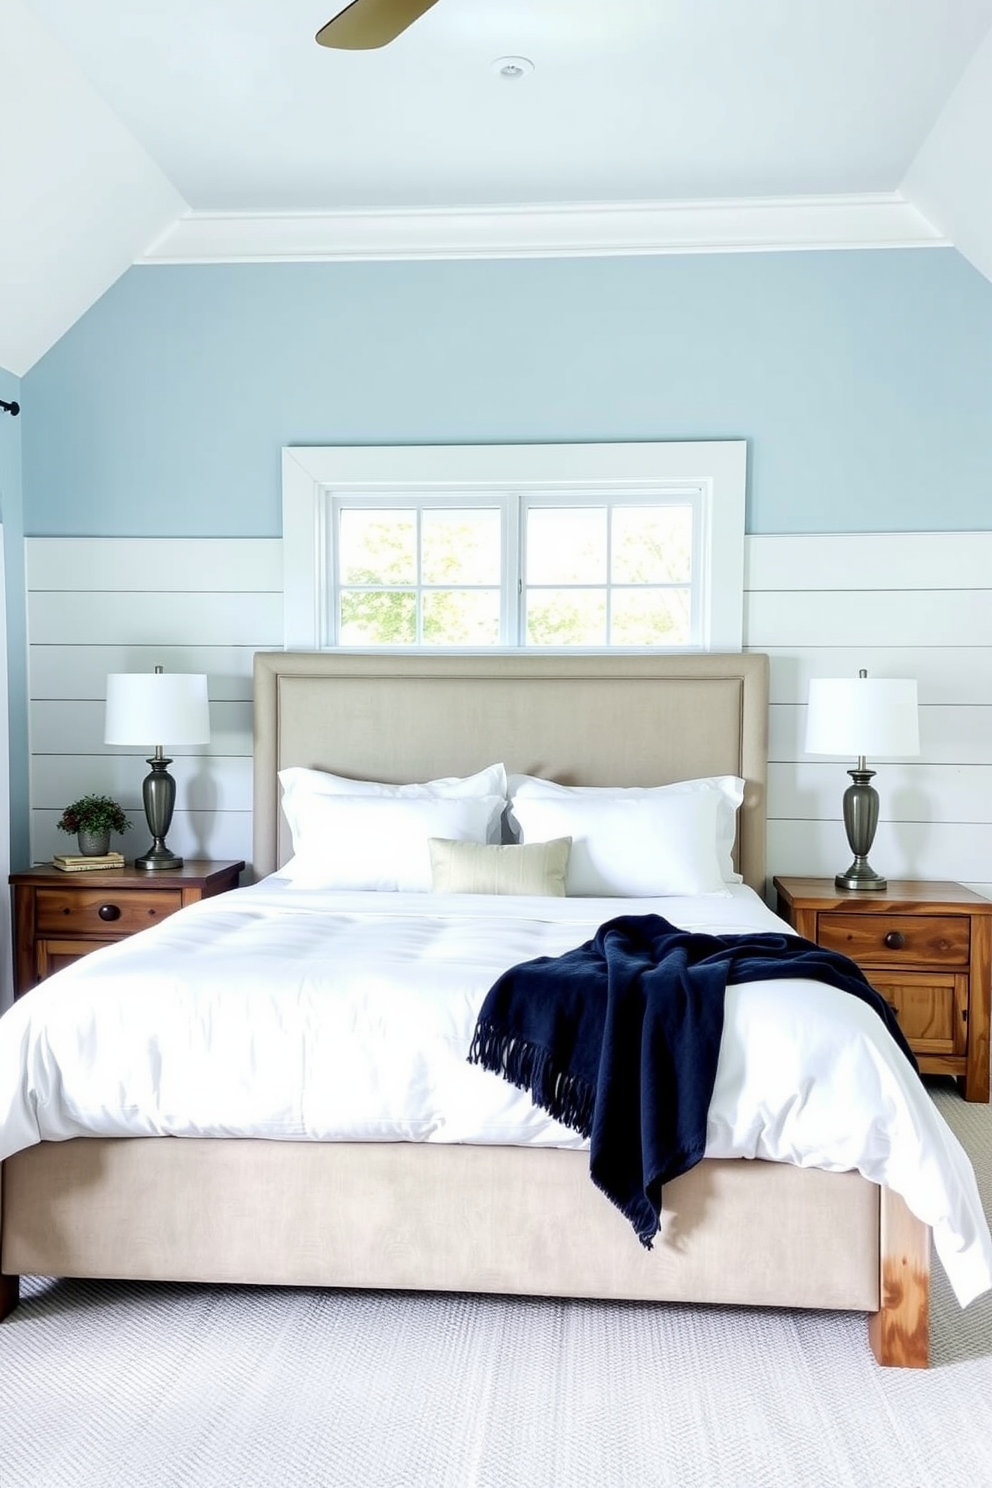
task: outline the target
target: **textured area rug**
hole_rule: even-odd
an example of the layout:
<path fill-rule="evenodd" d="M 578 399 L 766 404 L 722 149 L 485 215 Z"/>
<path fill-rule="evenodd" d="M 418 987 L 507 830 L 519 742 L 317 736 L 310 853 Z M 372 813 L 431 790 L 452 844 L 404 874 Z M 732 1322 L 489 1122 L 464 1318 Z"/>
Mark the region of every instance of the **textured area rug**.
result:
<path fill-rule="evenodd" d="M 992 1295 L 961 1311 L 935 1263 L 931 1370 L 882 1370 L 872 1361 L 862 1315 L 413 1294 L 29 1281 L 21 1307 L 0 1327 L 0 1488 L 798 1488 L 992 1488 Z M 992 1206 L 992 1113 L 943 1087 L 934 1096 L 975 1161 L 987 1210 Z"/>

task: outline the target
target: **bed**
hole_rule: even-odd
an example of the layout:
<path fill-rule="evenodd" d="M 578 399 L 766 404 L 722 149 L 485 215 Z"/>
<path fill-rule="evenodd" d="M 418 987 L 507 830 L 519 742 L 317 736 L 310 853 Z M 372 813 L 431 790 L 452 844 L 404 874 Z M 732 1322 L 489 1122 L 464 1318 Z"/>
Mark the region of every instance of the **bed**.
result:
<path fill-rule="evenodd" d="M 299 1138 L 292 1124 L 248 1136 L 226 1110 L 179 1132 L 160 1119 L 128 1132 L 63 1122 L 54 1139 L 15 1128 L 33 1122 L 37 1100 L 25 1097 L 8 1108 L 0 1218 L 0 1299 L 4 1316 L 16 1304 L 20 1274 L 472 1292 L 852 1310 L 867 1313 L 869 1343 L 880 1364 L 926 1365 L 931 1232 L 894 1188 L 861 1175 L 793 1161 L 710 1156 L 665 1188 L 663 1233 L 650 1251 L 637 1244 L 628 1223 L 588 1181 L 589 1158 L 580 1141 L 543 1129 L 535 1146 L 454 1130 L 454 1140 L 419 1140 L 416 1130 L 378 1138 L 374 1122 L 353 1139 Z M 92 954 L 32 991 L 0 1024 L 0 1081 L 12 1090 L 28 1022 L 91 984 L 165 967 L 176 984 L 193 984 L 194 952 L 216 944 L 215 924 L 236 925 L 239 936 L 281 907 L 286 865 L 299 857 L 282 802 L 280 774 L 296 771 L 399 784 L 473 775 L 498 759 L 515 775 L 577 787 L 654 788 L 675 782 L 739 777 L 744 783 L 732 847 L 725 898 L 745 926 L 775 919 L 764 907 L 768 659 L 756 654 L 676 657 L 408 657 L 278 652 L 255 657 L 254 885 L 186 911 L 120 945 Z M 542 942 L 503 896 L 506 945 L 526 954 L 537 946 L 562 945 L 617 905 L 563 897 L 537 906 L 536 920 L 567 926 Z M 962 1153 L 954 1191 L 972 1231 L 947 1243 L 969 1252 L 957 1293 L 963 1302 L 990 1283 L 992 1247 Z M 396 894 L 418 968 L 425 963 L 416 935 L 432 896 Z M 474 927 L 485 901 L 458 894 L 460 925 Z M 348 923 L 365 924 L 366 892 L 340 908 Z M 196 1086 L 198 1097 L 222 1082 L 204 1065 Z M 264 1044 L 264 1030 L 244 1017 L 246 1036 Z M 261 987 L 265 956 L 253 962 Z"/>

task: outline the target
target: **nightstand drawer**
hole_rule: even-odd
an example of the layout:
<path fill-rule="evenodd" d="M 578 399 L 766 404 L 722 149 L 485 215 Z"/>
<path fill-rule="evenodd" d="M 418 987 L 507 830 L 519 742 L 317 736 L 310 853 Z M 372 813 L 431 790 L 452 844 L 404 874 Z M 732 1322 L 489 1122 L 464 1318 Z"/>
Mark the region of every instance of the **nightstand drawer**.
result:
<path fill-rule="evenodd" d="M 175 891 L 128 889 L 118 891 L 105 886 L 67 891 L 50 888 L 38 888 L 36 903 L 36 928 L 39 935 L 98 935 L 106 937 L 110 931 L 116 935 L 130 935 L 171 915 L 182 907 L 182 893 L 178 887 Z"/>
<path fill-rule="evenodd" d="M 917 916 L 893 914 L 847 914 L 832 912 L 818 915 L 817 942 L 826 948 L 843 953 L 862 965 L 968 966 L 970 957 L 970 920 L 968 916 Z"/>

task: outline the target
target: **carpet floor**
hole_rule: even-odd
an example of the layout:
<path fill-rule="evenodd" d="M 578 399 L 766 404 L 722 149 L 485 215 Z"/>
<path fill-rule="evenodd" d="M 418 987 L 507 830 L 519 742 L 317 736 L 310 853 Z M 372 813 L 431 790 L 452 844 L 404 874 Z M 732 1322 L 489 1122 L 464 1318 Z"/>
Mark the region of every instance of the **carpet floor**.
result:
<path fill-rule="evenodd" d="M 929 1371 L 881 1370 L 869 1352 L 863 1315 L 436 1295 L 29 1280 L 20 1307 L 0 1328 L 0 1488 L 939 1488 L 992 1488 L 992 1294 L 961 1311 L 935 1262 L 932 1310 L 932 1367 Z M 948 1083 L 933 1094 L 974 1161 L 988 1212 L 992 1212 L 992 1108 L 964 1103 Z"/>

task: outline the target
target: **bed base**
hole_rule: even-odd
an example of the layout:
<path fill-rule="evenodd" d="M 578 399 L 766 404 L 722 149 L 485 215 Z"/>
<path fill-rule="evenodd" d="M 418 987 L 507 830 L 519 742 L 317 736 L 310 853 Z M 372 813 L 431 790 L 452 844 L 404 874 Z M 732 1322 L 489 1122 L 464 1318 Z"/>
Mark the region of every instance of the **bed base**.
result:
<path fill-rule="evenodd" d="M 851 1173 L 835 1174 L 778 1163 L 708 1160 L 666 1187 L 663 1231 L 650 1253 L 640 1246 L 626 1222 L 589 1181 L 587 1154 L 570 1150 L 436 1145 L 139 1138 L 41 1143 L 4 1163 L 0 1301 L 3 1316 L 16 1305 L 18 1274 L 194 1282 L 421 1290 L 854 1310 L 869 1313 L 869 1342 L 880 1364 L 922 1367 L 928 1363 L 929 1230 L 910 1215 L 901 1198 Z"/>
<path fill-rule="evenodd" d="M 926 1365 L 929 1235 L 895 1195 L 852 1175 L 754 1161 L 704 1162 L 666 1189 L 664 1234 L 649 1253 L 589 1179 L 587 1156 L 574 1151 L 410 1144 L 286 1143 L 277 1141 L 90 1138 L 29 1148 L 4 1164 L 0 1308 L 16 1303 L 18 1274 L 409 1289 L 846 1309 L 870 1313 L 869 1340 L 882 1364 Z M 274 870 L 291 852 L 276 773 L 291 764 L 395 782 L 471 773 L 501 758 L 509 769 L 575 784 L 653 785 L 699 775 L 736 774 L 747 781 L 734 856 L 746 883 L 765 893 L 768 658 L 760 654 L 398 656 L 276 651 L 255 656 L 253 866 L 256 877 Z"/>

